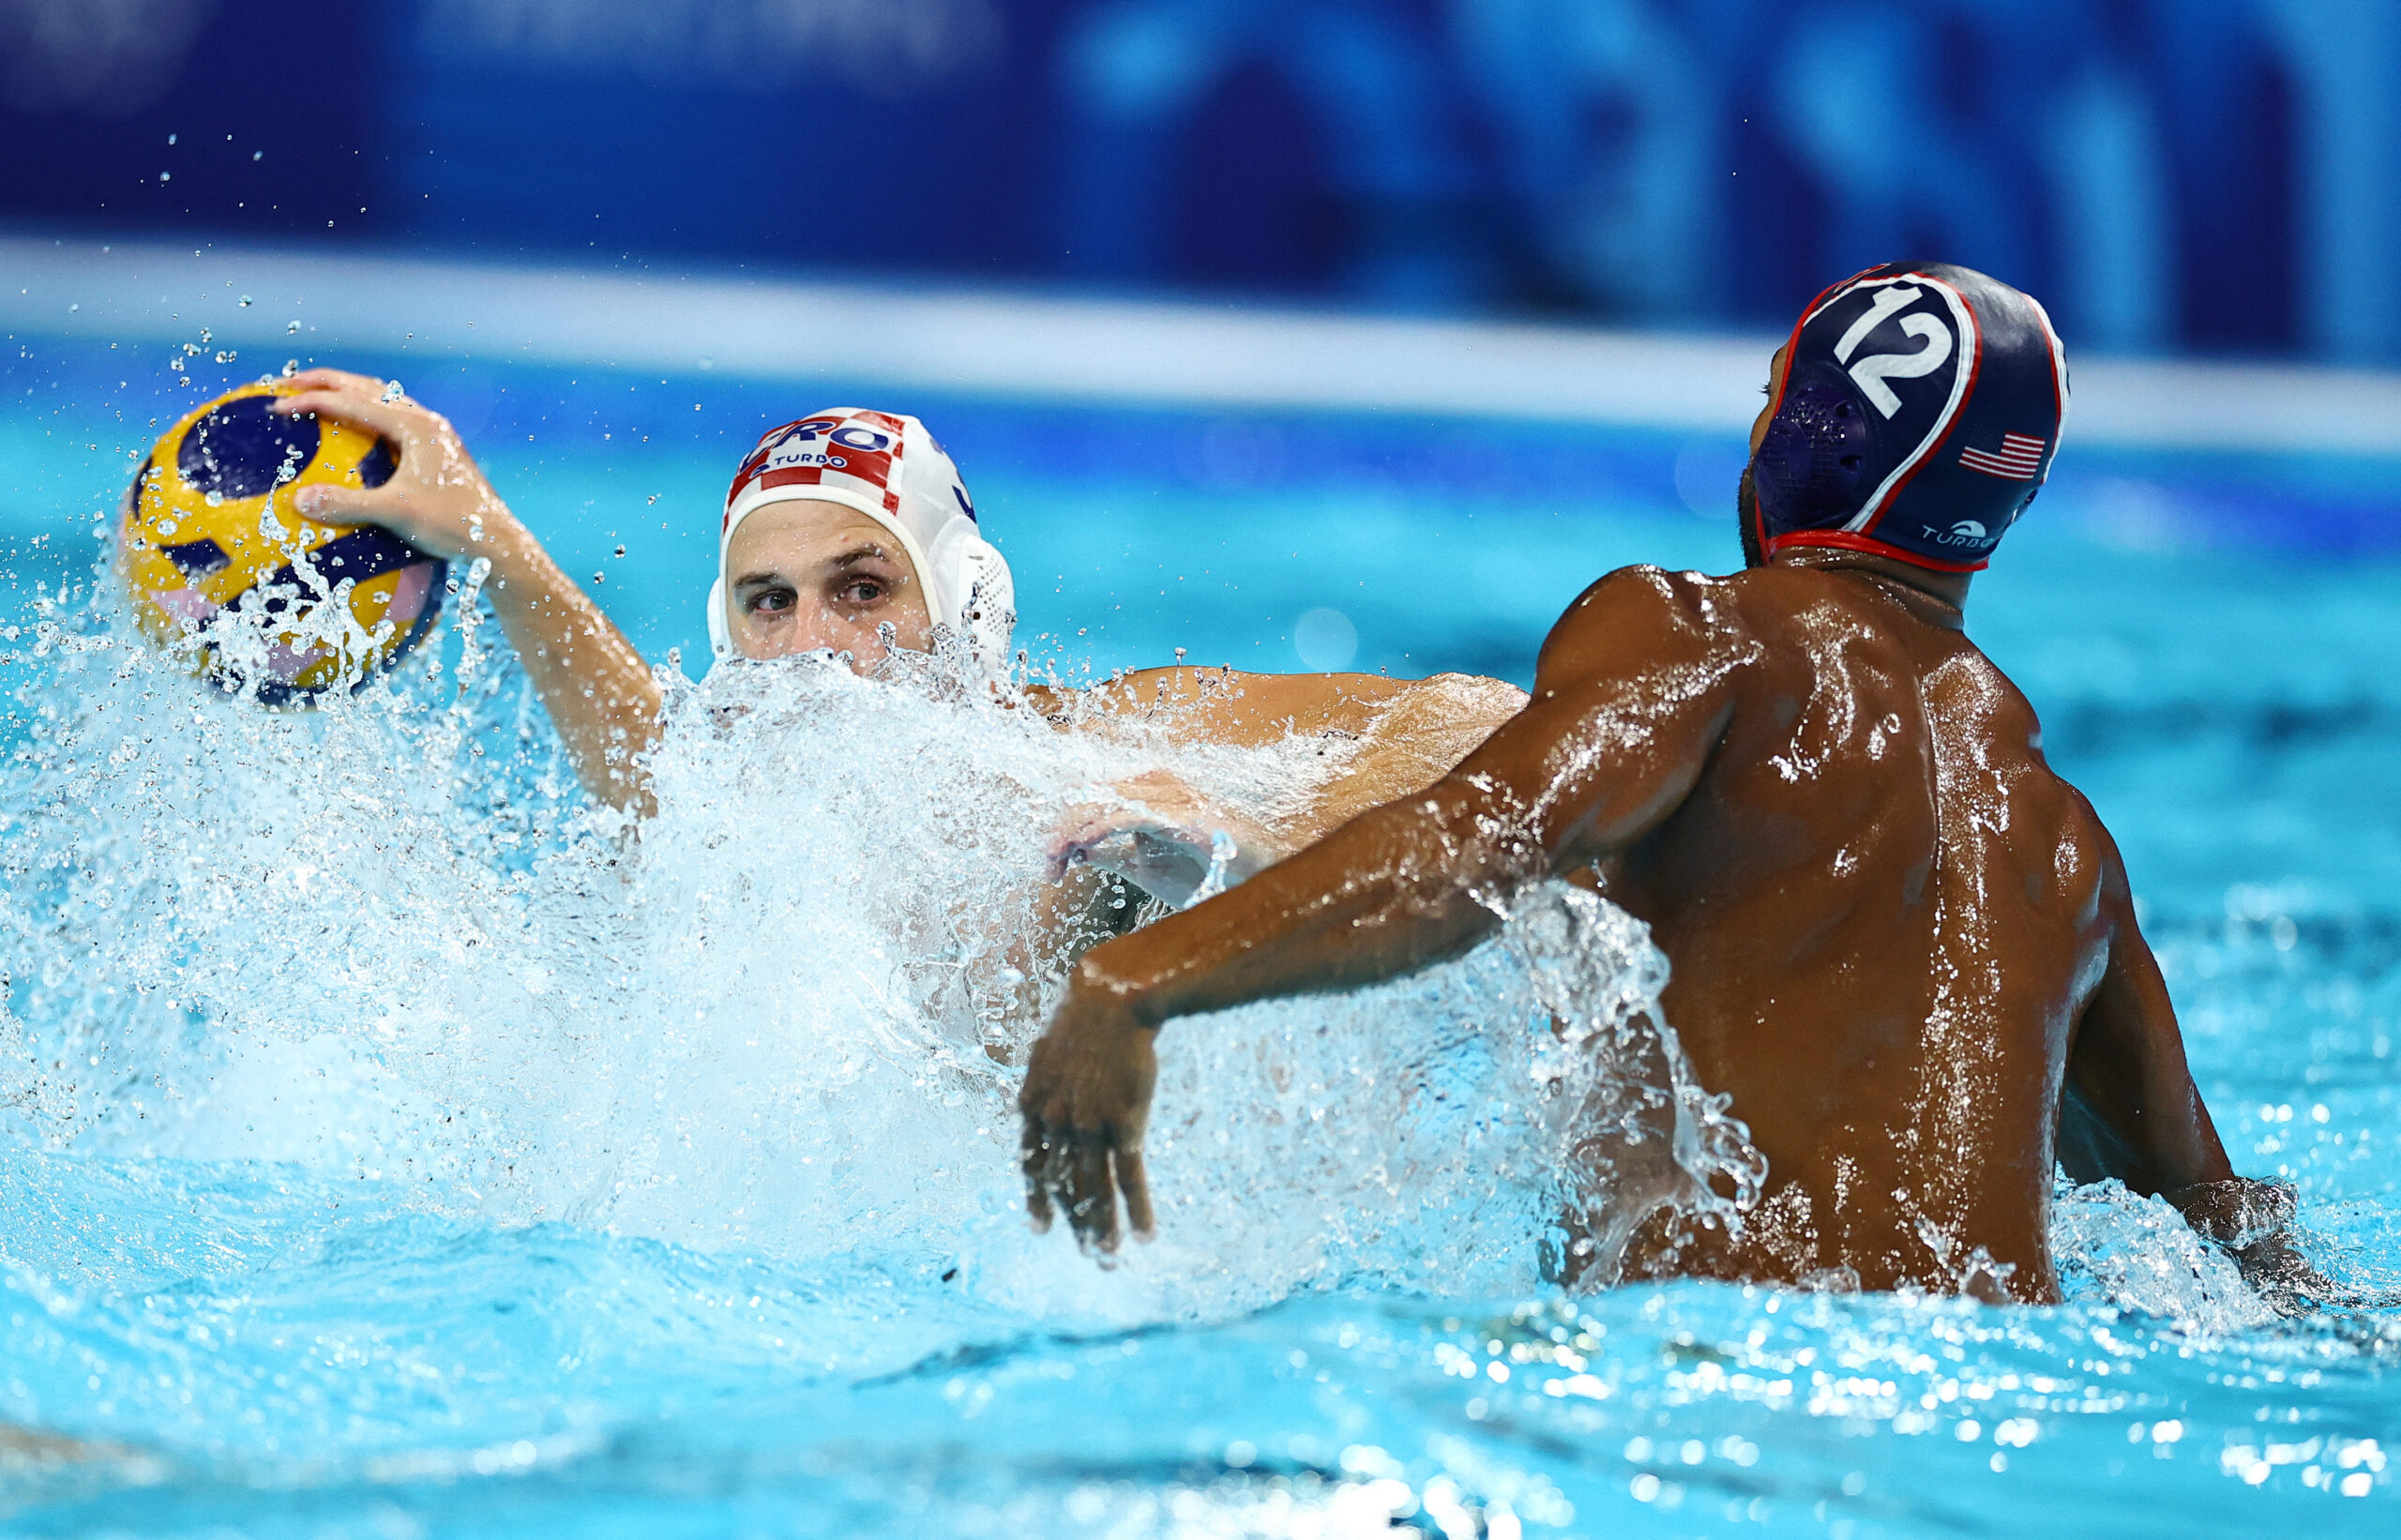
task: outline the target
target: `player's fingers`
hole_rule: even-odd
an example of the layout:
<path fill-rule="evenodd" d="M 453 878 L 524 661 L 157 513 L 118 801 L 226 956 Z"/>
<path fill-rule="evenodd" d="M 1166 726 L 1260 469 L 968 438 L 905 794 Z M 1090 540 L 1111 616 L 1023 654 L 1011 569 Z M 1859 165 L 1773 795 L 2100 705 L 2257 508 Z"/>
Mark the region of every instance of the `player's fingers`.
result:
<path fill-rule="evenodd" d="M 1064 1212 L 1080 1246 L 1085 1245 L 1077 1200 L 1077 1153 L 1067 1136 L 1054 1129 L 1049 1136 L 1049 1146 L 1042 1172 L 1042 1182 L 1049 1203 L 1054 1211 Z"/>
<path fill-rule="evenodd" d="M 1021 1142 L 1021 1168 L 1026 1184 L 1028 1214 L 1036 1232 L 1047 1232 L 1054 1220 L 1049 1188 L 1049 1147 L 1041 1126 L 1029 1115 L 1025 1120 Z"/>
<path fill-rule="evenodd" d="M 359 427 L 406 446 L 422 437 L 423 410 L 397 402 L 389 402 L 329 389 L 318 389 L 278 399 L 277 410 L 288 415 L 311 413 Z"/>
<path fill-rule="evenodd" d="M 1084 1248 L 1106 1255 L 1115 1252 L 1119 1242 L 1115 1186 L 1110 1177 L 1109 1150 L 1107 1144 L 1095 1140 L 1081 1142 L 1069 1158 L 1067 1175 L 1068 1214 Z"/>
<path fill-rule="evenodd" d="M 389 486 L 370 489 L 327 484 L 313 484 L 300 488 L 294 495 L 294 507 L 305 516 L 322 522 L 364 521 L 380 523 L 396 515 L 402 506 L 400 498 Z"/>
<path fill-rule="evenodd" d="M 1113 1153 L 1115 1181 L 1125 1201 L 1127 1226 L 1136 1239 L 1146 1243 L 1155 1238 L 1155 1221 L 1147 1189 L 1146 1167 L 1142 1151 L 1139 1143 L 1119 1146 Z"/>
<path fill-rule="evenodd" d="M 284 383 L 300 391 L 324 389 L 381 399 L 387 383 L 375 377 L 327 367 L 318 367 L 304 370 L 287 378 Z"/>

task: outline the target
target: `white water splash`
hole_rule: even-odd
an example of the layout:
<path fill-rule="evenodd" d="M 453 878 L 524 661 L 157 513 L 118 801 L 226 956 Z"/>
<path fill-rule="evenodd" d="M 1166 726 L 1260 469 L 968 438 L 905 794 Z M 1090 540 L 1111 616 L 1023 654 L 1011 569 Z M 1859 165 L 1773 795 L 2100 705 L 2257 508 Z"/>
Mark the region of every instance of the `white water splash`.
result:
<path fill-rule="evenodd" d="M 2081 1186 L 2061 1185 L 2054 1194 L 2050 1235 L 2064 1296 L 2072 1303 L 2103 1304 L 2166 1319 L 2210 1336 L 2235 1336 L 2275 1321 L 2277 1315 L 2243 1279 L 2233 1259 L 2196 1232 L 2181 1213 L 2162 1199 L 2138 1197 L 2116 1180 Z"/>
<path fill-rule="evenodd" d="M 1106 1276 L 1019 1217 L 1013 1087 L 1061 980 L 1061 960 L 1025 946 L 1050 891 L 1042 869 L 1047 834 L 1111 783 L 1161 767 L 1255 818 L 1288 811 L 1342 756 L 1313 739 L 1257 751 L 1178 747 L 1139 721 L 1066 732 L 942 660 L 912 660 L 868 680 L 820 658 L 720 669 L 702 687 L 670 679 L 669 732 L 654 761 L 657 812 L 637 831 L 575 798 L 554 741 L 511 661 L 485 654 L 470 593 L 461 647 L 411 659 L 391 680 L 310 714 L 274 714 L 204 691 L 123 631 L 59 610 L 16 712 L 22 735 L 0 801 L 9 880 L 0 927 L 20 1041 L 5 1042 L 18 1137 L 96 1154 L 263 1157 L 421 1182 L 425 1203 L 515 1221 L 554 1217 L 688 1245 L 923 1275 L 956 1271 L 995 1301 L 1125 1318 L 1246 1307 L 1308 1284 L 1370 1276 L 1443 1291 L 1532 1287 L 1537 1241 L 1571 1215 L 1611 1246 L 1655 1202 L 1720 1206 L 1758 1176 L 1740 1127 L 1699 1091 L 1654 1005 L 1666 965 L 1638 925 L 1592 895 L 1548 885 L 1523 896 L 1501 938 L 1457 962 L 1377 989 L 1179 1022 L 1164 1037 L 1152 1164 L 1167 1237 Z"/>

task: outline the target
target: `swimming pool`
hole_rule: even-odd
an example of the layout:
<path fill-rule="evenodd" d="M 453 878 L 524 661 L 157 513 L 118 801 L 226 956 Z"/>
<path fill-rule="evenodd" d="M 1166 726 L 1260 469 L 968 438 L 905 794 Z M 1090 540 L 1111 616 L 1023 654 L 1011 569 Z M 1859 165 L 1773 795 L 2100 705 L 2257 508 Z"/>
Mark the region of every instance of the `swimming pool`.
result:
<path fill-rule="evenodd" d="M 1503 1237 L 1511 1192 L 1404 1134 L 1333 1126 L 1366 1108 L 1338 1036 L 1294 1102 L 1253 1088 L 1194 1022 L 1170 1039 L 1161 1124 L 1193 1127 L 1196 1064 L 1233 1085 L 1231 1150 L 1163 1157 L 1169 1236 L 1105 1276 L 1013 1214 L 1004 1082 L 910 1034 L 907 1009 L 823 998 L 871 978 L 834 943 L 881 944 L 793 898 L 807 957 L 728 933 L 722 870 L 764 883 L 784 857 L 753 829 L 674 827 L 649 841 L 691 862 L 632 890 L 592 852 L 506 667 L 490 657 L 399 702 L 266 729 L 148 672 L 82 609 L 45 617 L 44 593 L 88 580 L 93 526 L 161 406 L 208 388 L 119 368 L 103 344 L 20 338 L 0 438 L 10 593 L 6 964 L 18 1051 L 0 1088 L 0 1421 L 86 1442 L 79 1460 L 0 1437 L 4 1522 L 22 1534 L 1368 1534 L 2072 1532 L 2391 1532 L 2401 1434 L 2396 1017 L 2401 999 L 2401 700 L 2394 467 L 2376 460 L 2075 450 L 1972 603 L 1970 627 L 2044 713 L 2049 748 L 2118 834 L 2185 1024 L 2197 1078 L 2241 1170 L 2293 1178 L 2314 1257 L 2377 1305 L 2304 1325 L 2272 1321 L 2162 1208 L 2093 1191 L 2063 1197 L 2058 1229 L 2073 1300 L 2054 1310 L 1677 1284 L 1559 1300 Z M 1707 435 L 1298 412 L 1083 408 L 919 395 L 1018 572 L 1025 643 L 1067 671 L 1165 661 L 1476 670 L 1525 681 L 1544 626 L 1593 574 L 1627 561 L 1725 566 L 1734 442 Z M 465 427 L 504 491 L 655 658 L 678 646 L 697 673 L 709 528 L 732 455 L 761 426 L 847 390 L 407 360 L 406 383 Z M 793 846 L 869 894 L 989 880 L 930 844 L 845 846 L 835 830 Z M 940 720 L 832 689 L 809 721 L 883 721 L 896 759 L 952 773 Z M 1398 1049 L 1484 1095 L 1504 1080 L 1436 1023 Z M 1342 1164 L 1358 1149 L 1426 1161 L 1417 1183 Z M 1319 1005 L 1317 1022 L 1371 1036 L 1368 1020 Z M 1474 1130 L 1509 1152 L 1504 1107 Z M 953 831 L 982 858 L 1006 836 Z"/>

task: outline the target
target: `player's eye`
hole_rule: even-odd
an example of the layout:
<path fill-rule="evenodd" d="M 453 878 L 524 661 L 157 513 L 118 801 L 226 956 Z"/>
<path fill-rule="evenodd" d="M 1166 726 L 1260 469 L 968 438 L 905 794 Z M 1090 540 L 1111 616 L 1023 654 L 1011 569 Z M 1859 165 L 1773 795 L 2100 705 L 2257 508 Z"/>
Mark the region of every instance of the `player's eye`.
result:
<path fill-rule="evenodd" d="M 847 581 L 838 594 L 838 600 L 849 605 L 861 607 L 874 603 L 885 596 L 886 589 L 880 580 L 864 577 L 853 577 Z"/>
<path fill-rule="evenodd" d="M 746 611 L 755 614 L 778 614 L 789 611 L 793 608 L 796 596 L 790 588 L 775 587 L 754 592 L 746 602 Z"/>

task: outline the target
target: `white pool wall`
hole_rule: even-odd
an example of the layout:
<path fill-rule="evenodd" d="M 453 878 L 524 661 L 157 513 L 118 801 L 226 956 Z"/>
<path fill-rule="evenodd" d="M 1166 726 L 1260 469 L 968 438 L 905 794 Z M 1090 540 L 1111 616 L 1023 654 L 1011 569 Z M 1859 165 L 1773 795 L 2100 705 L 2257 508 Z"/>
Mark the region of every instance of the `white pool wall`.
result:
<path fill-rule="evenodd" d="M 790 380 L 1058 401 L 1225 408 L 1395 411 L 1732 434 L 1748 428 L 1774 336 L 1685 335 L 1152 300 L 438 261 L 387 254 L 325 254 L 218 243 L 192 245 L 0 234 L 0 331 L 176 345 L 208 328 L 216 345 L 331 362 L 347 354 L 430 356 Z M 2070 341 L 2076 392 L 2069 433 L 2084 445 L 2401 455 L 2401 373 L 2272 365 L 2089 357 Z"/>

